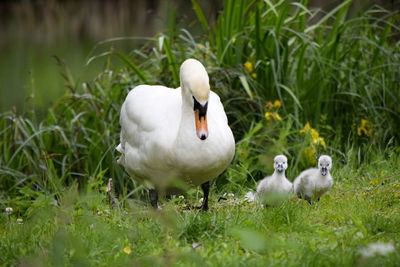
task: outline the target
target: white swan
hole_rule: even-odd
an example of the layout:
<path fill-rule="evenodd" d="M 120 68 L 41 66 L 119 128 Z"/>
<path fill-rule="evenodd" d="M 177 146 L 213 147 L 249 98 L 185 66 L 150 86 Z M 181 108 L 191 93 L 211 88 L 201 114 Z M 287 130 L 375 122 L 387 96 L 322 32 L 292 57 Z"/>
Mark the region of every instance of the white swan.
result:
<path fill-rule="evenodd" d="M 304 197 L 311 205 L 312 200 L 319 200 L 321 196 L 327 192 L 333 185 L 333 180 L 331 174 L 329 172 L 332 166 L 332 161 L 331 157 L 326 155 L 319 156 L 318 164 L 318 168 L 311 168 L 301 172 L 299 176 L 295 179 L 293 183 L 294 191 L 300 199 Z"/>
<path fill-rule="evenodd" d="M 293 187 L 291 182 L 287 179 L 285 175 L 285 171 L 287 168 L 287 160 L 286 156 L 282 155 L 277 155 L 274 159 L 274 168 L 275 170 L 272 176 L 268 176 L 261 180 L 257 188 L 257 197 L 262 199 L 269 196 L 274 197 L 273 195 L 277 195 L 279 198 L 279 195 L 287 195 L 292 192 Z"/>
<path fill-rule="evenodd" d="M 122 154 L 118 162 L 123 165 L 128 173 L 135 178 L 144 182 L 150 188 L 149 193 L 151 204 L 157 208 L 158 191 L 167 194 L 176 193 L 182 185 L 191 186 L 203 185 L 204 199 L 201 209 L 208 209 L 208 201 L 209 181 L 223 172 L 228 166 L 233 158 L 235 151 L 235 142 L 223 107 L 217 94 L 210 90 L 208 75 L 203 65 L 195 59 L 187 59 L 180 67 L 180 87 L 176 89 L 160 86 L 140 85 L 131 90 L 122 106 L 120 117 L 121 130 L 120 143 L 116 149 Z"/>

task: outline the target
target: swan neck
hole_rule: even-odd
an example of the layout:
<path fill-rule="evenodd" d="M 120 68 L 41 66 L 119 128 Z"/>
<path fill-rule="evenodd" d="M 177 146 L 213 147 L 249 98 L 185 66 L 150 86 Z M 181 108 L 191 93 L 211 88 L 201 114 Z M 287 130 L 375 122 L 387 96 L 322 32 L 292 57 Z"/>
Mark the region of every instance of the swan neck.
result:
<path fill-rule="evenodd" d="M 183 84 L 181 84 L 181 93 L 182 97 L 181 108 L 181 115 L 178 132 L 176 138 L 175 142 L 181 143 L 183 141 L 181 140 L 186 140 L 185 137 L 190 134 L 190 129 L 194 128 L 195 122 L 195 118 L 193 109 L 193 105 L 190 98 L 190 93 L 187 92 L 183 86 Z"/>
<path fill-rule="evenodd" d="M 182 111 L 182 115 L 181 122 L 184 117 L 189 115 L 189 114 L 194 116 L 193 108 L 193 104 L 191 100 L 191 96 L 190 92 L 187 91 L 183 85 L 184 84 L 181 84 L 181 88 L 182 102 L 181 107 Z"/>
<path fill-rule="evenodd" d="M 280 178 L 281 179 L 285 178 L 285 171 L 280 172 L 276 170 L 274 172 L 274 176 Z"/>

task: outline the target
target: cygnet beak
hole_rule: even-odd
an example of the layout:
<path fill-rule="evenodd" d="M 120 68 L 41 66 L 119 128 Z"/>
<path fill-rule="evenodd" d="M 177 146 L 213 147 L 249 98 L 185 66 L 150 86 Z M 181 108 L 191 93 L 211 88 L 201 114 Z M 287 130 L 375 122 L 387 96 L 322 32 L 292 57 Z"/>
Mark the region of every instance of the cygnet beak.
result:
<path fill-rule="evenodd" d="M 326 167 L 322 167 L 321 169 L 321 173 L 324 177 L 327 173 L 327 168 Z"/>
<path fill-rule="evenodd" d="M 279 171 L 277 172 L 282 172 L 283 170 L 283 165 L 282 164 L 278 164 L 277 170 Z"/>

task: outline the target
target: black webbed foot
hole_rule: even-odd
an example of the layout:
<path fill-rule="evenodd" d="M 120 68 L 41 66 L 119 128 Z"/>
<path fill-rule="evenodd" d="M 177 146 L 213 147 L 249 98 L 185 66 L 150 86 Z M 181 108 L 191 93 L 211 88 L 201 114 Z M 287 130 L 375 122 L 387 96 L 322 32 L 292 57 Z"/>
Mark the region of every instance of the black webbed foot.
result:
<path fill-rule="evenodd" d="M 158 204 L 157 206 L 158 198 L 158 194 L 156 190 L 154 189 L 149 189 L 149 196 L 150 202 L 152 206 L 154 209 L 158 209 Z"/>
<path fill-rule="evenodd" d="M 308 201 L 309 204 L 312 204 L 312 200 L 310 196 L 305 195 L 305 200 Z"/>
<path fill-rule="evenodd" d="M 312 201 L 311 197 L 305 194 L 303 195 L 301 192 L 297 192 L 297 194 L 298 198 L 306 200 L 309 204 L 312 204 Z"/>

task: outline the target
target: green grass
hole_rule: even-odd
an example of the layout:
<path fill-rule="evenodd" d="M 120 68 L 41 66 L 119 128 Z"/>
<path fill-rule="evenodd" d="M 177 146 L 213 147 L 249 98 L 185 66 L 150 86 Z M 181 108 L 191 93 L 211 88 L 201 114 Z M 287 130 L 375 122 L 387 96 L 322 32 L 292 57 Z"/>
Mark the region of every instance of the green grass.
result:
<path fill-rule="evenodd" d="M 352 1 L 345 1 L 326 15 L 307 9 L 307 2 L 226 0 L 224 9 L 215 25 L 209 26 L 198 3 L 191 1 L 205 35 L 193 36 L 185 29 L 177 29 L 172 14 L 168 32 L 159 34 L 140 48 L 124 54 L 109 47 L 116 39 L 103 42 L 96 47 L 97 55 L 91 55 L 87 64 L 96 64 L 100 58 L 108 63 L 93 81 L 82 83 L 76 81 L 66 65 L 62 64 L 67 91 L 41 120 L 33 110 L 20 114 L 10 111 L 0 115 L 0 254 L 5 265 L 25 264 L 36 265 L 176 264 L 181 265 L 314 265 L 318 266 L 355 265 L 397 265 L 399 253 L 363 259 L 358 251 L 372 242 L 391 242 L 399 250 L 399 152 L 399 97 L 400 57 L 398 15 L 377 7 L 366 10 L 351 18 L 346 17 Z M 236 154 L 230 168 L 213 182 L 210 213 L 186 210 L 183 201 L 177 198 L 168 202 L 158 214 L 146 208 L 147 198 L 144 186 L 128 176 L 116 162 L 118 155 L 115 148 L 119 141 L 119 113 L 121 105 L 129 90 L 141 83 L 162 84 L 172 87 L 179 85 L 178 70 L 182 61 L 190 56 L 199 59 L 207 68 L 212 89 L 220 95 L 236 140 Z M 246 192 L 255 188 L 258 180 L 272 172 L 272 159 L 278 153 L 287 155 L 289 160 L 287 174 L 292 180 L 303 169 L 314 165 L 318 155 L 328 154 L 333 156 L 335 188 L 315 206 L 293 198 L 279 206 L 264 209 L 241 200 Z M 119 206 L 110 211 L 105 190 L 108 178 L 113 178 Z M 185 194 L 191 203 L 197 202 L 201 195 L 196 188 Z M 236 198 L 217 204 L 218 197 L 232 191 Z M 358 134 L 362 119 L 368 120 L 363 133 Z M 15 210 L 9 219 L 5 212 L 7 206 Z M 112 64 L 118 59 L 127 67 L 119 68 Z M 313 130 L 301 132 L 309 121 Z M 128 245 L 133 252 L 128 255 L 122 249 Z M 23 218 L 24 224 L 17 224 L 16 218 Z M 196 243 L 201 243 L 197 250 L 191 246 Z M 273 105 L 277 99 L 282 105 Z"/>
<path fill-rule="evenodd" d="M 145 207 L 143 203 L 132 200 L 127 201 L 123 208 L 110 209 L 105 194 L 95 190 L 83 195 L 78 194 L 75 186 L 68 189 L 57 203 L 52 195 L 45 195 L 33 201 L 28 210 L 29 218 L 22 224 L 16 223 L 16 218 L 23 217 L 16 209 L 8 220 L 3 211 L 1 218 L 1 235 L 0 252 L 5 265 L 17 263 L 32 265 L 36 264 L 93 266 L 122 265 L 131 264 L 152 265 L 156 264 L 179 265 L 245 266 L 249 265 L 262 266 L 268 265 L 277 266 L 344 266 L 365 265 L 396 266 L 400 259 L 397 252 L 363 259 L 359 251 L 370 243 L 377 242 L 392 243 L 398 252 L 400 247 L 400 199 L 398 178 L 400 158 L 394 156 L 387 161 L 380 159 L 355 171 L 351 167 L 333 168 L 333 176 L 336 182 L 334 188 L 315 205 L 310 205 L 306 202 L 295 198 L 273 207 L 263 208 L 253 203 L 243 201 L 244 188 L 226 201 L 216 202 L 224 192 L 212 190 L 210 212 L 186 210 L 183 199 L 177 198 L 165 203 L 161 211 L 155 212 Z M 198 191 L 193 189 L 186 196 L 190 202 L 197 202 L 201 196 Z M 131 249 L 131 254 L 127 254 L 122 250 L 128 245 Z"/>

